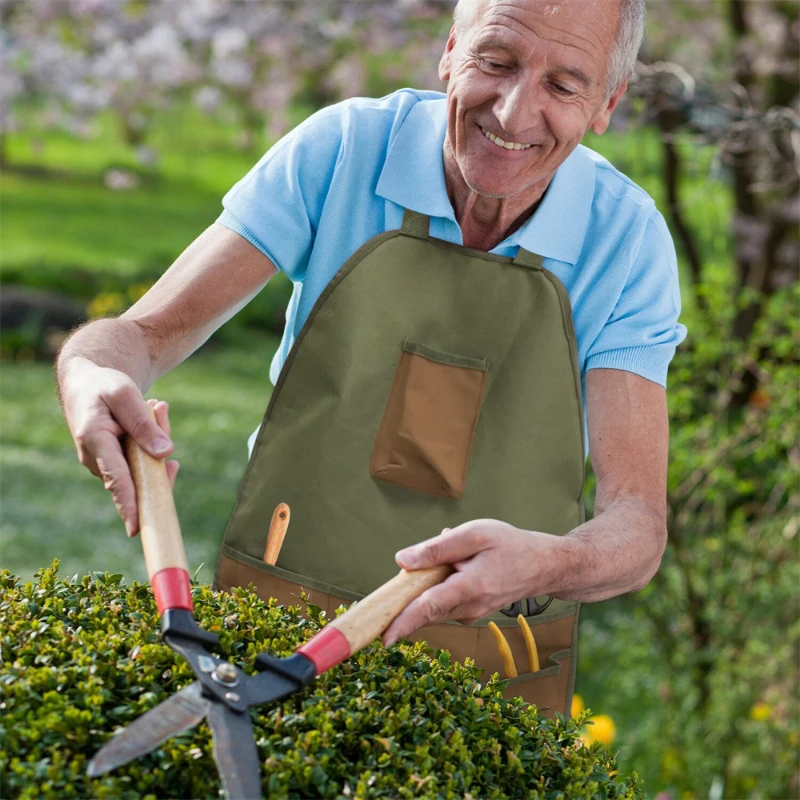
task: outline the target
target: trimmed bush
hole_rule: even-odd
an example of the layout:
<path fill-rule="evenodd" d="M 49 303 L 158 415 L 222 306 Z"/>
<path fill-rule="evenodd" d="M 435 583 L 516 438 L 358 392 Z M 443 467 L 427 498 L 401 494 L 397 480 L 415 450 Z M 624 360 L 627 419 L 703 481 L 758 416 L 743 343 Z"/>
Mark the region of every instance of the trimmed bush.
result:
<path fill-rule="evenodd" d="M 638 777 L 620 778 L 614 757 L 598 743 L 587 748 L 578 739 L 587 711 L 574 720 L 541 718 L 536 708 L 502 699 L 503 682 L 494 677 L 485 684 L 478 683 L 479 669 L 452 662 L 444 650 L 431 656 L 422 645 L 403 642 L 388 650 L 375 643 L 287 700 L 252 710 L 253 726 L 262 766 L 263 793 L 268 797 L 373 798 L 642 798 Z M 23 584 L 7 571 L 0 572 L 0 625 L 3 691 L 0 766 L 3 797 L 62 798 L 219 797 L 220 786 L 206 723 L 163 744 L 150 754 L 95 780 L 86 778 L 86 763 L 112 734 L 193 680 L 188 664 L 165 645 L 159 635 L 158 615 L 148 584 L 124 584 L 119 574 L 60 578 L 57 562 L 36 574 L 37 582 Z M 250 671 L 257 652 L 288 655 L 326 622 L 319 610 L 309 604 L 305 618 L 298 607 L 283 607 L 261 601 L 255 593 L 240 588 L 229 594 L 193 585 L 194 610 L 200 624 L 221 636 L 217 653 Z"/>

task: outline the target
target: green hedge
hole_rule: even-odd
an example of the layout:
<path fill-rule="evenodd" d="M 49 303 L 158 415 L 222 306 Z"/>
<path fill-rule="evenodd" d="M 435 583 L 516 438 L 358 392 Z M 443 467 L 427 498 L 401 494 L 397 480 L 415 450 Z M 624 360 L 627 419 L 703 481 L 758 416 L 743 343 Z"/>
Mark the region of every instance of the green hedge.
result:
<path fill-rule="evenodd" d="M 587 713 L 573 720 L 541 718 L 536 708 L 502 698 L 503 683 L 495 677 L 481 686 L 475 666 L 452 664 L 446 651 L 431 657 L 420 644 L 402 643 L 388 650 L 375 643 L 288 700 L 253 710 L 253 725 L 262 765 L 263 790 L 266 797 L 587 798 L 643 798 L 638 777 L 619 778 L 614 757 L 598 743 L 586 748 L 578 738 Z M 37 583 L 22 583 L 7 571 L 0 573 L 3 710 L 0 761 L 3 797 L 62 798 L 218 797 L 220 784 L 211 752 L 210 732 L 204 724 L 169 741 L 149 755 L 96 780 L 86 778 L 86 762 L 112 734 L 194 679 L 186 662 L 163 644 L 158 634 L 158 615 L 147 584 L 124 584 L 119 574 L 60 578 L 57 562 L 36 574 Z M 267 604 L 244 588 L 227 595 L 196 584 L 192 590 L 199 624 L 220 634 L 218 654 L 249 670 L 258 651 L 287 656 L 325 622 L 319 610 L 309 605 L 310 620 L 298 608 Z"/>

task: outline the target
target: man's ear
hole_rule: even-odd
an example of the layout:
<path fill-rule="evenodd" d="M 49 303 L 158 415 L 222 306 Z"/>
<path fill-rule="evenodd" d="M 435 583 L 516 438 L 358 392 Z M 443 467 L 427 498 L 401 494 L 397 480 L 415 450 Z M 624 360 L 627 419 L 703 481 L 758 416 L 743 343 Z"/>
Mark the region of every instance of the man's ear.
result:
<path fill-rule="evenodd" d="M 439 62 L 438 74 L 441 81 L 446 82 L 450 79 L 452 52 L 456 43 L 456 29 L 454 25 L 450 31 L 444 52 Z"/>
<path fill-rule="evenodd" d="M 597 113 L 589 128 L 597 135 L 602 135 L 607 129 L 609 125 L 611 117 L 628 85 L 627 79 L 611 96 L 605 103 L 605 105 Z"/>

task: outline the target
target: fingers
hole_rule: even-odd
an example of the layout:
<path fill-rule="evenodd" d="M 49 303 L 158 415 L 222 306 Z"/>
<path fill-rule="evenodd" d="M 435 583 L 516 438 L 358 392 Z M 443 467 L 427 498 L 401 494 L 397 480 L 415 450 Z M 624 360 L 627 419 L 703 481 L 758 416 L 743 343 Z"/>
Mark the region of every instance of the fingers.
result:
<path fill-rule="evenodd" d="M 442 623 L 454 618 L 467 619 L 474 621 L 482 616 L 470 601 L 474 596 L 474 576 L 463 571 L 452 574 L 443 582 L 429 589 L 409 604 L 384 632 L 382 640 L 387 647 L 422 627 Z"/>
<path fill-rule="evenodd" d="M 138 513 L 136 491 L 127 461 L 119 437 L 107 431 L 101 431 L 93 438 L 93 447 L 97 453 L 95 463 L 98 476 L 102 479 L 104 486 L 110 493 L 115 506 L 124 524 L 128 536 L 135 536 L 139 531 Z M 168 416 L 168 403 L 156 400 L 148 400 L 147 405 L 154 411 L 159 428 L 170 436 L 171 432 Z M 179 462 L 170 460 L 165 463 L 170 484 L 174 489 L 174 484 L 179 468 Z"/>
<path fill-rule="evenodd" d="M 443 564 L 453 564 L 470 558 L 490 545 L 491 537 L 487 536 L 480 520 L 474 520 L 452 529 L 445 529 L 442 535 L 424 541 L 399 551 L 396 555 L 396 562 L 402 568 L 408 570 L 424 569 Z"/>
<path fill-rule="evenodd" d="M 95 458 L 97 471 L 106 489 L 110 492 L 115 506 L 125 526 L 126 532 L 129 537 L 135 536 L 139 531 L 139 526 L 136 490 L 119 436 L 107 431 L 100 431 L 93 437 L 92 448 L 96 454 Z M 146 411 L 154 428 L 157 432 L 156 438 L 160 436 L 167 444 L 171 452 L 172 446 L 170 439 L 171 429 L 166 402 L 150 399 L 143 406 L 151 408 L 155 417 L 155 423 L 150 413 Z M 172 488 L 179 468 L 178 461 L 166 461 L 167 472 Z M 125 427 L 120 421 L 120 425 L 124 431 Z M 136 441 L 141 447 L 141 441 Z"/>
<path fill-rule="evenodd" d="M 169 419 L 169 404 L 165 401 L 150 399 L 146 401 L 154 413 L 156 422 L 158 426 L 166 435 L 169 439 L 171 436 L 171 423 Z"/>
<path fill-rule="evenodd" d="M 166 433 L 168 437 L 171 437 L 171 425 L 168 414 L 169 406 L 167 402 L 154 399 L 150 399 L 146 402 L 153 410 L 158 426 Z M 175 480 L 181 464 L 176 460 L 171 459 L 165 462 L 168 476 L 171 488 L 174 489 Z"/>
<path fill-rule="evenodd" d="M 157 458 L 166 458 L 173 450 L 167 404 L 157 401 L 145 402 L 140 389 L 128 374 L 112 368 L 101 367 L 83 358 L 75 357 L 59 372 L 59 387 L 65 415 L 76 446 L 79 460 L 91 473 L 101 478 L 125 524 L 128 535 L 134 535 L 138 529 L 135 489 L 120 441 L 121 436 L 128 433 L 145 452 Z M 168 467 L 169 478 L 174 481 L 178 466 Z"/>
<path fill-rule="evenodd" d="M 96 468 L 105 488 L 110 492 L 115 506 L 125 525 L 127 536 L 135 536 L 139 529 L 138 514 L 135 488 L 130 472 L 128 464 L 118 437 L 109 433 L 101 435 L 97 434 L 98 454 L 96 458 Z"/>
<path fill-rule="evenodd" d="M 166 461 L 167 474 L 169 479 L 171 488 L 174 489 L 175 480 L 178 473 L 180 467 L 180 463 L 177 460 L 171 459 Z"/>

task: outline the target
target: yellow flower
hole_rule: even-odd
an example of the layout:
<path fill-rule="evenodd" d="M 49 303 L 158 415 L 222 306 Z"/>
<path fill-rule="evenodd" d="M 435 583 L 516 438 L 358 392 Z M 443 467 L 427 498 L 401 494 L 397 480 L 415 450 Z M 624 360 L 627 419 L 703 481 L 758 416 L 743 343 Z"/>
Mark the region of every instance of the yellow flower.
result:
<path fill-rule="evenodd" d="M 153 283 L 133 283 L 128 288 L 128 296 L 132 302 L 136 302 L 152 287 Z"/>
<path fill-rule="evenodd" d="M 772 712 L 772 708 L 769 704 L 762 702 L 755 704 L 750 710 L 750 719 L 761 722 L 770 719 Z"/>
<path fill-rule="evenodd" d="M 598 715 L 591 718 L 592 724 L 587 727 L 587 736 L 590 742 L 598 741 L 607 746 L 611 745 L 615 738 L 616 732 L 615 724 L 609 715 Z"/>
<path fill-rule="evenodd" d="M 584 710 L 585 706 L 583 699 L 579 694 L 574 694 L 572 699 L 571 710 L 571 717 L 573 718 L 577 716 L 580 712 Z"/>
<path fill-rule="evenodd" d="M 87 315 L 91 318 L 98 318 L 122 311 L 125 307 L 126 303 L 124 296 L 118 292 L 109 292 L 99 294 L 90 301 L 87 307 Z"/>
<path fill-rule="evenodd" d="M 675 747 L 669 747 L 662 753 L 661 762 L 662 777 L 669 782 L 673 781 L 681 775 L 682 769 L 682 763 L 679 752 Z"/>

